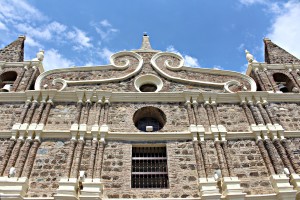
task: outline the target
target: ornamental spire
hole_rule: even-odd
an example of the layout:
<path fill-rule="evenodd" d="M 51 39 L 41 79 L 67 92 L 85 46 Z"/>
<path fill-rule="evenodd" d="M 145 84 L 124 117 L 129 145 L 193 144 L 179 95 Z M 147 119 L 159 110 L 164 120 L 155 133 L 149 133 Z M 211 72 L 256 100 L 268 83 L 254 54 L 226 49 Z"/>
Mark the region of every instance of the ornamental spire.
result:
<path fill-rule="evenodd" d="M 141 50 L 153 50 L 150 43 L 149 37 L 145 31 L 143 35 L 142 45 L 140 49 Z"/>

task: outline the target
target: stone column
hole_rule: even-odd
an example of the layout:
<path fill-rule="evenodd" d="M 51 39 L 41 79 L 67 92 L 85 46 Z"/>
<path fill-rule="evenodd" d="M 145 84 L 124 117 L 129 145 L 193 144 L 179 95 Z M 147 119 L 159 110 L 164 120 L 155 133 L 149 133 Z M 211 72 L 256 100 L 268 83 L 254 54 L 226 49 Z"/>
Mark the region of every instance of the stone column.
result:
<path fill-rule="evenodd" d="M 210 125 L 216 125 L 216 121 L 214 116 L 212 108 L 210 104 L 206 102 L 204 105 L 207 113 Z"/>
<path fill-rule="evenodd" d="M 77 146 L 76 146 L 74 155 L 73 162 L 71 170 L 70 178 L 78 178 L 79 170 L 81 162 L 82 154 L 85 141 L 82 139 L 78 139 L 78 141 Z"/>
<path fill-rule="evenodd" d="M 220 141 L 216 141 L 214 142 L 217 153 L 218 158 L 221 172 L 222 172 L 222 176 L 224 177 L 228 177 L 229 176 L 229 172 L 228 172 L 226 160 L 224 158 L 223 150 L 220 143 L 221 143 Z"/>
<path fill-rule="evenodd" d="M 93 178 L 94 171 L 94 167 L 95 163 L 97 150 L 98 144 L 97 138 L 92 140 L 92 145 L 90 157 L 88 170 L 87 173 L 87 178 Z"/>
<path fill-rule="evenodd" d="M 257 141 L 257 144 L 260 151 L 263 159 L 265 163 L 269 173 L 271 175 L 275 174 L 274 168 L 271 162 L 270 158 L 266 149 L 265 148 L 263 140 L 260 137 Z"/>
<path fill-rule="evenodd" d="M 277 151 L 276 150 L 272 142 L 268 137 L 264 142 L 265 142 L 265 145 L 271 160 L 274 167 L 275 173 L 277 174 L 281 174 L 283 172 L 282 163 L 280 163 L 276 156 Z"/>
<path fill-rule="evenodd" d="M 248 106 L 247 106 L 245 101 L 241 103 L 243 109 L 246 115 L 247 119 L 249 123 L 249 125 L 256 124 L 251 112 Z"/>
<path fill-rule="evenodd" d="M 94 170 L 94 174 L 93 176 L 94 180 L 95 178 L 99 179 L 101 178 L 102 164 L 103 160 L 103 156 L 105 145 L 103 141 L 99 141 L 97 154 L 96 159 Z"/>
<path fill-rule="evenodd" d="M 290 73 L 292 76 L 294 80 L 298 87 L 299 89 L 300 87 L 300 81 L 299 81 L 297 72 L 299 72 L 299 69 L 297 69 L 293 71 L 291 69 Z"/>
<path fill-rule="evenodd" d="M 110 106 L 110 103 L 107 98 L 104 103 L 105 103 L 104 106 L 104 116 L 103 123 L 106 124 L 108 123 L 108 119 Z"/>
<path fill-rule="evenodd" d="M 39 139 L 35 138 L 33 141 L 33 143 L 31 147 L 29 152 L 27 161 L 26 161 L 24 169 L 22 173 L 22 177 L 26 177 L 28 178 L 30 177 L 34 162 L 35 158 L 36 158 L 36 154 L 41 142 L 40 141 Z"/>
<path fill-rule="evenodd" d="M 258 82 L 262 91 L 266 91 L 266 89 L 264 83 L 262 81 L 260 76 L 258 72 L 259 69 L 257 67 L 253 72 L 253 74 L 255 78 Z"/>
<path fill-rule="evenodd" d="M 38 105 L 38 102 L 35 100 L 33 100 L 30 108 L 27 113 L 26 117 L 24 121 L 24 123 L 30 124 L 35 110 L 37 105 Z"/>
<path fill-rule="evenodd" d="M 74 151 L 76 146 L 77 140 L 72 138 L 70 141 L 70 145 L 68 154 L 66 164 L 66 174 L 65 176 L 69 178 L 71 174 L 72 162 L 73 164 Z"/>
<path fill-rule="evenodd" d="M 186 101 L 186 103 L 185 103 L 188 114 L 190 126 L 192 124 L 196 125 L 195 124 L 195 120 L 193 111 L 191 106 L 191 102 L 190 101 Z"/>
<path fill-rule="evenodd" d="M 18 119 L 19 123 L 22 123 L 20 124 L 24 123 L 28 110 L 31 104 L 31 101 L 26 101 L 24 109 L 23 109 L 19 119 L 19 121 Z"/>
<path fill-rule="evenodd" d="M 31 138 L 27 138 L 25 141 L 25 142 L 19 154 L 16 164 L 16 175 L 14 176 L 19 177 L 20 177 L 22 173 L 27 157 L 32 143 L 32 139 Z"/>
<path fill-rule="evenodd" d="M 197 170 L 198 174 L 198 178 L 206 177 L 206 174 L 204 168 L 202 155 L 200 153 L 201 149 L 199 149 L 198 142 L 197 140 L 193 140 L 193 146 L 195 154 L 196 162 Z"/>
<path fill-rule="evenodd" d="M 288 158 L 285 150 L 283 146 L 281 145 L 280 140 L 279 138 L 275 138 L 274 140 L 273 138 L 273 143 L 279 154 L 283 162 L 284 166 L 288 168 L 290 172 L 291 173 L 295 173 L 295 172 L 292 165 L 291 164 L 290 160 Z"/>
<path fill-rule="evenodd" d="M 37 112 L 33 117 L 32 122 L 38 124 L 40 122 L 43 112 L 43 111 L 45 107 L 45 103 L 46 103 L 45 101 L 41 101 L 40 104 L 39 108 L 38 108 Z"/>
<path fill-rule="evenodd" d="M 3 157 L 0 167 L 0 176 L 3 176 L 3 174 L 9 160 L 11 154 L 14 148 L 16 141 L 16 139 L 11 138 L 9 142 L 8 146 Z"/>
<path fill-rule="evenodd" d="M 37 73 L 37 71 L 38 71 L 36 66 L 34 66 L 32 67 L 34 71 L 33 72 L 31 75 L 30 79 L 28 80 L 27 85 L 25 90 L 29 90 L 31 85 L 31 82 L 32 84 L 34 80 Z"/>
<path fill-rule="evenodd" d="M 264 124 L 264 121 L 260 113 L 257 108 L 257 106 L 256 108 L 250 100 L 248 103 L 248 104 L 253 116 L 255 120 L 256 124 Z"/>
<path fill-rule="evenodd" d="M 222 141 L 222 143 L 221 143 L 224 153 L 225 159 L 227 163 L 227 165 L 228 173 L 230 177 L 234 176 L 233 171 L 233 166 L 231 157 L 230 159 L 230 154 L 228 149 L 228 145 L 227 141 Z"/>
<path fill-rule="evenodd" d="M 16 161 L 18 157 L 20 150 L 24 141 L 24 139 L 23 138 L 19 138 L 16 143 L 14 147 L 11 155 L 5 170 L 4 172 L 4 176 L 8 176 L 10 168 L 15 166 Z"/>
<path fill-rule="evenodd" d="M 193 102 L 192 107 L 193 112 L 195 119 L 195 124 L 200 125 L 202 125 L 200 119 L 199 120 L 199 115 L 197 107 L 198 107 L 198 103 L 197 102 Z"/>
<path fill-rule="evenodd" d="M 12 91 L 16 92 L 18 88 L 19 84 L 20 85 L 22 78 L 23 78 L 26 71 L 27 69 L 28 71 L 28 67 L 26 65 L 22 70 L 20 74 L 18 76 L 14 84 L 14 87 Z"/>
<path fill-rule="evenodd" d="M 274 80 L 273 76 L 269 73 L 267 69 L 264 69 L 264 72 L 268 79 L 270 84 L 271 84 L 274 91 L 275 92 L 279 92 L 280 91 Z"/>
<path fill-rule="evenodd" d="M 268 103 L 269 102 L 264 102 L 263 104 L 268 115 L 270 119 L 272 124 L 277 124 L 275 123 L 279 124 L 279 120 L 276 118 L 274 116 L 271 111 L 271 109 Z"/>
<path fill-rule="evenodd" d="M 213 112 L 216 123 L 218 126 L 220 123 L 220 121 L 217 109 L 217 104 L 215 103 L 210 104 L 212 105 Z"/>
<path fill-rule="evenodd" d="M 49 115 L 53 102 L 50 100 L 48 100 L 44 111 L 43 112 L 41 117 L 40 122 L 41 123 L 45 125 L 47 121 Z"/>
<path fill-rule="evenodd" d="M 294 157 L 294 155 L 291 149 L 290 150 L 290 145 L 288 144 L 288 140 L 285 138 L 281 140 L 281 143 L 285 149 L 288 157 L 293 167 L 293 168 L 297 174 L 300 174 L 300 167 L 297 161 Z"/>
<path fill-rule="evenodd" d="M 208 177 L 208 175 L 212 174 L 211 171 L 211 165 L 210 165 L 206 149 L 206 143 L 203 139 L 203 141 L 199 141 L 199 144 L 203 158 L 203 161 L 205 172 L 206 177 Z"/>
<path fill-rule="evenodd" d="M 260 101 L 257 102 L 257 107 L 258 107 L 262 117 L 266 125 L 267 124 L 271 124 L 272 123 L 266 111 L 263 107 Z"/>

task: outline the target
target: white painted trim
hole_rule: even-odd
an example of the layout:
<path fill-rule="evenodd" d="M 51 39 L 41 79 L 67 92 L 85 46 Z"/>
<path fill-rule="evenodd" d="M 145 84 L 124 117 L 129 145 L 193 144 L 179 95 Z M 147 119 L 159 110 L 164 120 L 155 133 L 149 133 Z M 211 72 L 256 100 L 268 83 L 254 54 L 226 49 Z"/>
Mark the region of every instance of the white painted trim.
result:
<path fill-rule="evenodd" d="M 228 81 L 224 83 L 217 83 L 205 81 L 193 80 L 175 77 L 168 74 L 162 70 L 157 66 L 156 61 L 159 57 L 164 56 L 170 56 L 178 58 L 180 61 L 179 65 L 174 67 L 170 65 L 171 60 L 166 60 L 164 64 L 166 65 L 167 69 L 174 71 L 184 70 L 187 71 L 202 73 L 214 74 L 221 75 L 236 76 L 242 78 L 247 81 L 250 85 L 251 86 L 250 90 L 252 91 L 256 91 L 256 84 L 254 80 L 250 77 L 240 73 L 231 71 L 221 70 L 210 69 L 200 68 L 195 68 L 187 67 L 183 66 L 184 61 L 182 57 L 181 56 L 174 53 L 165 52 L 161 52 L 154 55 L 151 59 L 151 63 L 157 71 L 159 74 L 168 79 L 179 82 L 184 83 L 203 85 L 218 87 L 224 87 L 224 90 L 230 93 L 232 93 L 233 92 L 229 90 L 229 86 L 234 85 L 240 85 L 239 81 L 234 80 Z"/>
<path fill-rule="evenodd" d="M 60 91 L 64 89 L 69 85 L 86 84 L 95 84 L 100 83 L 113 82 L 125 80 L 137 74 L 141 69 L 143 64 L 143 60 L 141 56 L 137 53 L 128 51 L 129 52 L 119 52 L 112 55 L 110 59 L 111 65 L 102 66 L 82 67 L 77 67 L 61 69 L 56 69 L 45 72 L 38 76 L 38 77 L 35 84 L 35 90 L 39 90 L 42 89 L 41 83 L 44 77 L 54 73 L 68 72 L 79 71 L 99 71 L 111 69 L 120 70 L 124 70 L 128 68 L 130 63 L 129 60 L 125 60 L 125 64 L 120 66 L 116 65 L 114 61 L 116 57 L 123 56 L 132 56 L 138 59 L 139 63 L 135 70 L 132 72 L 124 76 L 117 78 L 112 78 L 96 80 L 91 80 L 73 81 L 65 80 L 60 78 L 56 79 L 53 80 L 53 84 L 60 83 L 64 84 L 63 85 L 63 86 L 60 90 Z"/>
<path fill-rule="evenodd" d="M 253 63 L 249 63 L 248 66 L 246 73 L 246 75 L 250 76 L 252 70 L 258 69 L 261 70 L 266 70 L 264 69 L 271 70 L 299 70 L 300 68 L 300 64 L 288 64 L 290 63 L 284 64 L 271 64 L 255 62 L 251 62 Z"/>

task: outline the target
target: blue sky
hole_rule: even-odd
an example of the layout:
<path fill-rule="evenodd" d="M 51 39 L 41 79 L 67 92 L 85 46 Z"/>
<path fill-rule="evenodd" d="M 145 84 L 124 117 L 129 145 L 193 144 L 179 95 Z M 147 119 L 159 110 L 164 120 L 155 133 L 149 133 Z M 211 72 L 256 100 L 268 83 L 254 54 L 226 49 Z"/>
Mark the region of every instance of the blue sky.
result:
<path fill-rule="evenodd" d="M 30 60 L 34 58 L 36 53 L 41 49 L 45 50 L 44 68 L 47 70 L 55 68 L 63 68 L 73 66 L 98 65 L 108 64 L 110 55 L 114 52 L 125 50 L 138 49 L 141 43 L 143 32 L 147 32 L 150 37 L 152 46 L 155 49 L 180 53 L 185 58 L 187 66 L 209 68 L 215 68 L 245 72 L 246 62 L 244 50 L 248 49 L 259 62 L 263 62 L 263 38 L 268 37 L 274 42 L 291 52 L 299 58 L 300 54 L 300 0 L 290 0 L 282 1 L 260 0 L 228 0 L 224 1 L 198 0 L 113 0 L 107 1 L 91 0 L 87 1 L 51 0 L 0 0 L 0 47 L 3 47 L 22 34 L 26 35 L 25 59 Z"/>

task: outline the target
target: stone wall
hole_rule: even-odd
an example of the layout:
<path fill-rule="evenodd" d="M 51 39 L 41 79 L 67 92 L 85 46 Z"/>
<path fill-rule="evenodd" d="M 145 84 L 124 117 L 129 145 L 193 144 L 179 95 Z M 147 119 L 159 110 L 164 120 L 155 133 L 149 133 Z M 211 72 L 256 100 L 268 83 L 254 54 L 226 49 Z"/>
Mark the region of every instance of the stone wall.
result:
<path fill-rule="evenodd" d="M 249 131 L 249 124 L 245 113 L 243 109 L 243 108 L 238 105 L 232 104 L 219 104 L 217 109 L 220 121 L 220 123 L 226 127 L 228 132 L 242 132 Z"/>
<path fill-rule="evenodd" d="M 270 106 L 271 106 L 273 115 L 278 119 L 277 120 L 283 127 L 286 131 L 292 131 L 299 130 L 300 128 L 300 107 L 298 103 L 271 103 Z"/>
<path fill-rule="evenodd" d="M 41 144 L 38 150 L 29 181 L 29 189 L 27 193 L 27 197 L 50 197 L 54 195 L 59 185 L 58 183 L 60 179 L 64 174 L 64 170 L 66 166 L 66 163 L 69 141 L 59 140 L 44 140 Z"/>
<path fill-rule="evenodd" d="M 290 147 L 293 153 L 294 157 L 300 167 L 300 138 L 289 138 L 288 141 Z"/>
<path fill-rule="evenodd" d="M 7 139 L 1 138 L 0 141 L 0 166 L 1 166 L 3 159 L 4 156 L 7 148 L 8 147 L 8 143 L 9 139 Z"/>
<path fill-rule="evenodd" d="M 266 194 L 275 193 L 272 187 L 269 179 L 269 175 L 263 159 L 261 155 L 260 151 L 254 140 L 238 140 L 236 141 L 228 141 L 228 146 L 230 153 L 230 157 L 232 161 L 233 167 L 234 176 L 238 176 L 241 181 L 241 185 L 244 190 L 242 191 L 250 195 L 259 194 Z"/>
<path fill-rule="evenodd" d="M 24 45 L 25 37 L 21 36 L 16 40 L 8 45 L 2 49 L 0 49 L 0 61 L 13 62 L 23 62 L 24 56 Z"/>
<path fill-rule="evenodd" d="M 146 106 L 152 106 L 161 109 L 165 113 L 166 117 L 166 125 L 158 132 L 174 132 L 187 131 L 189 126 L 188 115 L 183 103 L 170 103 L 166 104 L 160 103 L 147 104 L 137 103 L 113 103 L 110 108 L 109 119 L 108 123 L 110 127 L 110 131 L 116 132 L 120 131 L 125 132 L 140 132 L 135 126 L 133 120 L 134 113 L 139 109 Z"/>
<path fill-rule="evenodd" d="M 24 107 L 24 104 L 18 103 L 13 104 L 11 103 L 0 103 L 0 124 L 1 130 L 11 130 L 13 124 L 17 123 L 22 111 Z"/>
<path fill-rule="evenodd" d="M 55 104 L 51 109 L 48 118 L 45 128 L 45 129 L 50 130 L 69 130 L 71 127 L 71 123 L 72 125 L 75 121 L 76 114 L 77 112 L 76 103 L 55 103 Z"/>
<path fill-rule="evenodd" d="M 131 166 L 132 144 L 124 142 L 110 142 L 105 147 L 102 172 L 102 178 L 105 184 L 104 197 L 113 198 L 174 198 L 199 197 L 198 181 L 195 163 L 196 163 L 192 143 L 190 142 L 167 142 L 166 147 L 167 147 L 168 163 L 169 188 L 157 190 L 158 189 L 131 189 Z"/>

